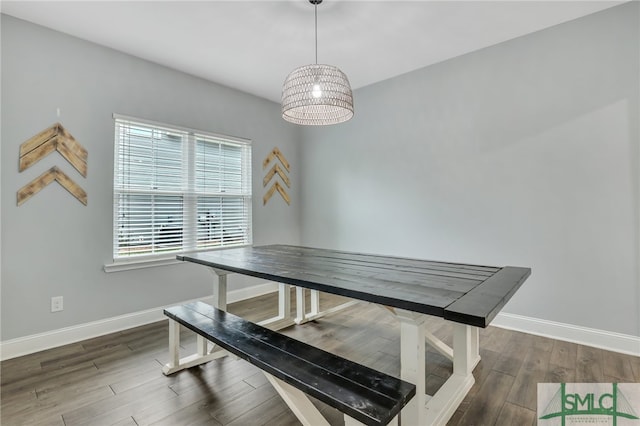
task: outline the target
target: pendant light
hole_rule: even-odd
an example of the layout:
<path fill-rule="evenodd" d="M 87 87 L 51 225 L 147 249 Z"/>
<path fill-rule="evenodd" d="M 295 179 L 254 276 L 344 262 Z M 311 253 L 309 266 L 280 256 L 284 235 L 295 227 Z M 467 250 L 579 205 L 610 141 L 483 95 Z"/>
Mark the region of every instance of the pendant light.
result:
<path fill-rule="evenodd" d="M 282 92 L 282 117 L 287 121 L 301 125 L 328 125 L 341 123 L 351 119 L 354 113 L 352 91 L 347 76 L 339 69 L 333 65 L 318 64 L 317 57 L 317 6 L 323 0 L 308 0 L 315 8 L 315 64 L 305 65 L 295 69 L 285 79 Z"/>

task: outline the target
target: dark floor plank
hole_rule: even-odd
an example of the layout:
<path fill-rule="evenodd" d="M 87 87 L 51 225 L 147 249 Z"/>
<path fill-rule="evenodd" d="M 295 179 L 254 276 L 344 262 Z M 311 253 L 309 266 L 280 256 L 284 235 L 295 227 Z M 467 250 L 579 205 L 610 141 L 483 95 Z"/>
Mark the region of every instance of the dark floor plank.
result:
<path fill-rule="evenodd" d="M 529 345 L 529 341 L 524 333 L 516 333 L 511 335 L 505 348 L 498 359 L 494 368 L 496 370 L 515 377 L 518 373 L 526 356 L 526 354 L 530 347 Z"/>
<path fill-rule="evenodd" d="M 477 394 L 491 395 L 491 398 L 475 398 L 470 404 L 467 410 L 458 423 L 460 426 L 465 425 L 479 424 L 492 425 L 496 424 L 496 420 L 500 414 L 505 401 L 516 377 L 496 371 L 492 371 Z"/>
<path fill-rule="evenodd" d="M 545 375 L 544 382 L 547 383 L 576 383 L 576 368 L 569 368 L 561 366 L 551 363 L 550 362 Z"/>
<path fill-rule="evenodd" d="M 188 424 L 192 421 L 203 421 L 207 420 L 214 425 L 221 424 L 211 416 L 210 412 L 224 407 L 239 398 L 256 390 L 243 381 L 229 381 L 224 384 L 212 381 L 208 384 L 203 382 L 201 387 L 192 387 L 173 398 L 166 401 L 159 407 L 146 407 L 135 414 L 134 419 L 140 424 L 152 424 L 177 425 Z"/>
<path fill-rule="evenodd" d="M 111 388 L 115 394 L 119 394 L 135 388 L 141 385 L 158 379 L 159 378 L 164 377 L 159 368 L 161 368 L 161 364 L 152 360 L 139 365 L 139 369 L 122 371 L 121 374 L 109 374 L 102 380 L 108 380 Z"/>
<path fill-rule="evenodd" d="M 539 347 L 532 347 L 526 354 L 525 358 L 520 370 L 516 375 L 515 380 L 507 398 L 508 402 L 536 411 L 537 387 L 538 383 L 543 383 L 547 372 L 551 353 L 543 348 Z"/>
<path fill-rule="evenodd" d="M 470 390 L 465 400 L 470 400 L 474 398 L 479 390 L 481 388 L 496 364 L 501 354 L 488 350 L 481 349 L 480 353 L 481 359 L 473 372 L 475 382 L 473 386 Z"/>
<path fill-rule="evenodd" d="M 452 374 L 453 370 L 452 362 L 449 359 L 438 352 L 433 351 L 435 350 L 428 349 L 426 355 L 426 373 L 438 376 L 446 379 Z"/>
<path fill-rule="evenodd" d="M 242 395 L 230 402 L 209 412 L 212 417 L 222 424 L 227 424 L 245 414 L 261 404 L 277 395 L 277 393 L 273 387 L 265 385 L 246 394 Z"/>
<path fill-rule="evenodd" d="M 634 382 L 640 382 L 640 356 L 630 356 L 629 358 L 631 366 L 634 376 Z"/>
<path fill-rule="evenodd" d="M 37 417 L 28 418 L 27 423 L 18 423 L 19 425 L 38 426 L 65 426 L 64 421 L 61 415 L 53 415 L 55 416 Z"/>
<path fill-rule="evenodd" d="M 291 410 L 286 410 L 276 417 L 265 422 L 263 426 L 300 426 L 300 422 L 295 416 Z M 338 423 L 330 423 L 330 424 L 338 426 Z"/>
<path fill-rule="evenodd" d="M 588 383 L 599 382 L 604 382 L 604 378 L 603 367 L 604 363 L 603 352 L 601 349 L 581 345 L 577 345 L 576 378 L 576 382 L 584 382 Z"/>
<path fill-rule="evenodd" d="M 617 353 L 609 351 L 605 351 L 603 355 L 604 360 L 603 373 L 606 376 L 611 377 L 613 382 L 635 382 L 635 376 L 631 364 L 630 357 Z"/>
<path fill-rule="evenodd" d="M 502 409 L 495 422 L 496 425 L 507 425 L 530 426 L 536 424 L 536 411 L 532 410 L 516 405 L 507 402 L 503 405 Z"/>
<path fill-rule="evenodd" d="M 244 382 L 250 385 L 250 386 L 254 388 L 258 388 L 267 384 L 268 382 L 265 375 L 260 371 L 259 371 L 254 374 L 244 379 Z"/>
<path fill-rule="evenodd" d="M 102 402 L 113 396 L 113 393 L 108 386 L 100 386 L 89 389 L 85 389 L 81 392 L 65 393 L 59 393 L 46 400 L 38 400 L 31 404 L 25 406 L 14 404 L 8 406 L 3 406 L 1 424 L 16 425 L 30 425 L 36 423 L 46 423 L 53 420 L 57 425 L 62 417 L 62 413 L 67 410 L 71 410 L 79 406 L 85 406 Z M 69 422 L 64 424 L 68 426 Z"/>
<path fill-rule="evenodd" d="M 462 417 L 464 416 L 469 404 L 467 404 L 464 410 L 460 409 L 456 410 L 451 418 L 447 423 L 447 426 L 463 426 L 463 423 L 461 423 Z"/>
<path fill-rule="evenodd" d="M 501 353 L 505 350 L 509 340 L 514 333 L 513 331 L 496 327 L 490 326 L 484 329 L 480 329 L 480 338 L 482 342 L 482 349 L 490 350 L 497 353 Z"/>
<path fill-rule="evenodd" d="M 426 379 L 425 387 L 427 395 L 434 395 L 437 391 L 446 381 L 448 377 L 444 377 L 432 374 L 427 374 Z"/>
<path fill-rule="evenodd" d="M 236 418 L 227 424 L 229 426 L 260 426 L 269 421 L 275 418 L 277 418 L 285 412 L 290 411 L 288 407 L 284 402 L 280 396 L 276 394 L 271 398 L 256 407 L 255 408 Z"/>
<path fill-rule="evenodd" d="M 129 417 L 122 419 L 123 420 L 111 424 L 110 426 L 139 426 L 137 422 L 131 417 Z"/>
<path fill-rule="evenodd" d="M 0 394 L 2 398 L 11 393 L 23 391 L 30 391 L 38 386 L 42 386 L 46 384 L 63 380 L 68 380 L 74 374 L 80 372 L 83 374 L 87 369 L 94 372 L 97 370 L 94 364 L 90 361 L 86 361 L 76 365 L 69 365 L 56 369 L 51 369 L 37 373 L 27 374 L 21 377 L 16 377 L 5 382 L 2 376 L 2 391 Z"/>
<path fill-rule="evenodd" d="M 551 354 L 550 362 L 552 365 L 571 369 L 575 368 L 576 364 L 577 354 L 577 346 L 573 343 L 557 340 L 554 343 L 553 348 Z"/>
<path fill-rule="evenodd" d="M 368 354 L 363 356 L 361 363 L 381 372 L 397 377 L 400 377 L 400 361 L 399 354 L 394 356 L 379 350 L 377 351 L 373 351 Z"/>
<path fill-rule="evenodd" d="M 253 389 L 245 380 L 260 371 L 257 367 L 235 359 L 226 357 L 226 358 L 215 360 L 205 365 L 194 368 L 166 377 L 166 383 L 175 393 L 179 395 L 196 390 L 202 392 L 207 395 L 214 394 L 220 399 L 219 390 L 231 385 L 241 382 L 243 386 Z"/>
<path fill-rule="evenodd" d="M 104 356 L 115 355 L 117 354 L 123 357 L 125 357 L 131 354 L 131 349 L 122 344 L 113 344 L 115 345 L 105 346 L 95 351 L 88 352 L 86 351 L 49 359 L 41 363 L 42 371 L 57 370 L 63 367 L 76 365 L 88 361 L 92 362 L 97 358 Z"/>
<path fill-rule="evenodd" d="M 217 426 L 221 426 L 223 425 L 211 417 L 207 410 L 207 406 L 205 402 L 196 402 L 183 408 L 181 407 L 169 415 L 161 419 L 149 423 L 145 422 L 138 422 L 138 425 L 142 425 L 147 424 L 157 426 L 197 425 Z"/>
<path fill-rule="evenodd" d="M 156 380 L 145 383 L 137 387 L 119 394 L 115 394 L 102 400 L 62 413 L 66 426 L 79 425 L 77 426 L 110 424 L 124 419 L 131 416 L 135 418 L 135 414 L 144 407 L 154 404 L 161 404 L 168 400 L 176 397 L 176 394 L 164 384 L 164 377 L 161 377 Z"/>

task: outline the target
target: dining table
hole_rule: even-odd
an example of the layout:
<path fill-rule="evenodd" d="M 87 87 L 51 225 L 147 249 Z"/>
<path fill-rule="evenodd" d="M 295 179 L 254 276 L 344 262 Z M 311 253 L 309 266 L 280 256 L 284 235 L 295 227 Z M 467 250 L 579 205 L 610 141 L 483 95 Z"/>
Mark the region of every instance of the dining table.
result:
<path fill-rule="evenodd" d="M 213 305 L 220 309 L 227 309 L 227 275 L 240 274 L 278 283 L 278 315 L 259 323 L 276 330 L 318 319 L 363 301 L 382 306 L 392 313 L 399 322 L 400 344 L 400 378 L 416 385 L 416 395 L 402 410 L 400 420 L 402 425 L 442 425 L 449 420 L 474 384 L 473 370 L 480 360 L 479 349 L 479 328 L 486 328 L 530 275 L 532 270 L 528 267 L 506 266 L 502 267 L 429 260 L 405 257 L 288 245 L 267 245 L 229 248 L 177 255 L 178 260 L 207 266 L 218 277 L 213 283 Z M 427 344 L 452 361 L 452 374 L 432 396 L 426 393 L 426 348 Z M 163 370 L 167 374 L 215 359 L 220 353 L 206 351 L 206 342 L 199 341 L 197 354 L 167 364 Z M 452 347 L 427 330 L 426 324 L 434 317 L 440 317 L 451 325 Z M 323 292 L 346 297 L 348 302 L 322 311 L 319 294 Z M 291 286 L 295 287 L 297 303 L 295 318 L 291 314 Z M 310 310 L 305 304 L 306 291 L 310 291 Z"/>

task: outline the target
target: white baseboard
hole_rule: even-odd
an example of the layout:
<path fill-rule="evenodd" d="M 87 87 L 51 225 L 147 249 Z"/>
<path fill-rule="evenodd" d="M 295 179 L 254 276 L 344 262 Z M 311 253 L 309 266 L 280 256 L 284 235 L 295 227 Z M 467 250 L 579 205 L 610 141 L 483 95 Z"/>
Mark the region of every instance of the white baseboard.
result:
<path fill-rule="evenodd" d="M 0 360 L 5 360 L 37 352 L 123 330 L 160 321 L 166 318 L 163 314 L 163 310 L 166 306 L 156 308 L 74 326 L 0 342 Z M 251 287 L 228 291 L 227 302 L 231 303 L 277 291 L 278 283 L 269 282 Z M 212 296 L 198 300 L 212 303 Z M 188 302 L 184 301 L 167 305 L 171 306 Z"/>
<path fill-rule="evenodd" d="M 512 314 L 506 313 L 499 313 L 494 320 L 491 325 L 499 327 L 560 340 L 571 342 L 636 356 L 640 356 L 640 337 L 584 327 Z"/>
<path fill-rule="evenodd" d="M 0 360 L 5 360 L 76 342 L 119 331 L 155 322 L 164 319 L 163 311 L 164 307 L 156 308 L 79 325 L 0 342 Z M 621 334 L 506 313 L 501 313 L 493 320 L 492 325 L 499 327 L 601 348 L 632 355 L 640 356 L 640 337 Z M 229 291 L 228 296 L 228 304 L 277 291 L 278 283 L 269 282 L 260 285 Z M 199 300 L 211 301 L 211 297 Z M 188 302 L 188 301 L 171 304 L 172 305 Z"/>

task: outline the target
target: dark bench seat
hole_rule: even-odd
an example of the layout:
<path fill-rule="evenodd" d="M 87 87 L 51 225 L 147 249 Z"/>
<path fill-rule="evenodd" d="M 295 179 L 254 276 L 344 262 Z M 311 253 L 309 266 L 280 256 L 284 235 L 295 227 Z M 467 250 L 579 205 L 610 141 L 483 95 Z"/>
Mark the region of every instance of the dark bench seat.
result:
<path fill-rule="evenodd" d="M 414 385 L 335 355 L 253 323 L 234 315 L 201 302 L 195 302 L 165 309 L 165 315 L 237 356 L 251 363 L 270 375 L 335 408 L 352 418 L 367 425 L 385 425 L 392 421 L 409 400 L 415 395 L 416 389 Z"/>

